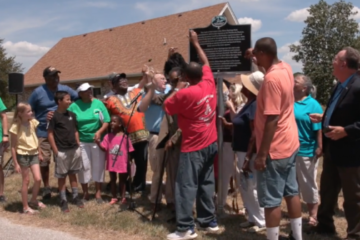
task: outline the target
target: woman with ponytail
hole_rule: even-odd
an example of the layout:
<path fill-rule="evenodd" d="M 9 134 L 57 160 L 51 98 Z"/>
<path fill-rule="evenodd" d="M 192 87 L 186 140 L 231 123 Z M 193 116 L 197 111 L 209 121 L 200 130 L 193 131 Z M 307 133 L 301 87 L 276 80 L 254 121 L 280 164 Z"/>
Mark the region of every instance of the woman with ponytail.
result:
<path fill-rule="evenodd" d="M 318 188 L 316 180 L 317 176 L 318 160 L 322 154 L 322 136 L 321 123 L 314 123 L 310 120 L 309 113 L 317 113 L 322 114 L 322 109 L 320 104 L 315 100 L 316 94 L 316 88 L 312 83 L 310 78 L 301 74 L 294 75 L 295 82 L 294 91 L 295 96 L 294 111 L 299 134 L 300 148 L 297 156 L 296 163 L 297 177 L 303 201 L 307 203 L 309 214 L 309 225 L 316 225 L 317 221 L 316 217 L 319 203 Z"/>

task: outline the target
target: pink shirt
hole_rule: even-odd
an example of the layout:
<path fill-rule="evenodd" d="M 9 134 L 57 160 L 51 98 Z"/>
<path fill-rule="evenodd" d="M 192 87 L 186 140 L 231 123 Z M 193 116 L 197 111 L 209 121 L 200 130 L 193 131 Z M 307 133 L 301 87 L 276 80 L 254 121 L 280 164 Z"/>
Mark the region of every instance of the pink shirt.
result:
<path fill-rule="evenodd" d="M 181 152 L 191 152 L 200 150 L 217 141 L 216 116 L 216 110 L 217 100 L 215 83 L 212 72 L 209 66 L 203 66 L 203 76 L 202 81 L 197 84 L 181 90 L 176 93 L 173 97 L 166 100 L 165 103 L 165 111 L 170 115 L 178 114 L 178 123 L 179 127 L 182 131 L 182 139 Z"/>
<path fill-rule="evenodd" d="M 130 140 L 125 138 L 122 142 L 124 135 L 120 136 L 116 136 L 116 135 L 112 133 L 107 133 L 109 134 L 106 134 L 102 142 L 101 141 L 101 146 L 106 149 L 106 170 L 111 172 L 122 173 L 127 173 L 127 155 L 128 157 L 127 150 L 127 144 L 129 144 L 129 152 L 133 152 L 134 150 L 133 146 Z M 119 149 L 119 146 L 122 141 L 121 148 L 121 150 L 119 154 L 117 155 L 117 153 Z M 118 158 L 117 159 L 115 164 L 113 168 L 113 163 L 116 157 L 116 154 Z"/>
<path fill-rule="evenodd" d="M 287 63 L 281 62 L 280 63 L 273 65 L 267 72 L 265 76 L 264 81 L 257 97 L 257 106 L 255 120 L 255 130 L 257 151 L 259 151 L 263 136 L 267 115 L 279 115 L 278 125 L 272 142 L 270 146 L 269 154 L 272 159 L 282 159 L 290 157 L 299 147 L 298 132 L 294 114 L 294 80 L 291 67 Z"/>

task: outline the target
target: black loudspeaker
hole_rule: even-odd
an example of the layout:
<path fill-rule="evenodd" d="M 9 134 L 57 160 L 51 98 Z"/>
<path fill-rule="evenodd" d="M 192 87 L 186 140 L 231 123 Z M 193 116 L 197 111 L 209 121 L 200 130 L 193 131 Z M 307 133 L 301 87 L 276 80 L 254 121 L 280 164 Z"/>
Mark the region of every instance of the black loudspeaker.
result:
<path fill-rule="evenodd" d="M 24 74 L 20 73 L 9 73 L 8 76 L 8 89 L 10 94 L 18 94 L 23 93 L 24 89 Z"/>

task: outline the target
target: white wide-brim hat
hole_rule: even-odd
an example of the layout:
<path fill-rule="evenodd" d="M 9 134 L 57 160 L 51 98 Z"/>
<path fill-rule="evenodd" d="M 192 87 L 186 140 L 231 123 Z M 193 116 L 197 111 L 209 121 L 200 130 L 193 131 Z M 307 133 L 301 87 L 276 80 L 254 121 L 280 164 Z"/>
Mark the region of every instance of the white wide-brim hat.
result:
<path fill-rule="evenodd" d="M 262 72 L 258 71 L 254 72 L 249 75 L 241 75 L 241 79 L 243 86 L 255 95 L 257 95 L 264 80 L 264 75 Z"/>

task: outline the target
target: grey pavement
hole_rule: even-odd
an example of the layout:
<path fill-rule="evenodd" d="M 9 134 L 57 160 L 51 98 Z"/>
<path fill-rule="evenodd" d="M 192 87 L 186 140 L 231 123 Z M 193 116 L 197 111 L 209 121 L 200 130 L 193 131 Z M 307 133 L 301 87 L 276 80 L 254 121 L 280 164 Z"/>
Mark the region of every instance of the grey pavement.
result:
<path fill-rule="evenodd" d="M 36 227 L 31 227 L 12 223 L 8 220 L 0 217 L 0 240 L 85 240 L 73 236 L 69 234 L 64 232 Z"/>

